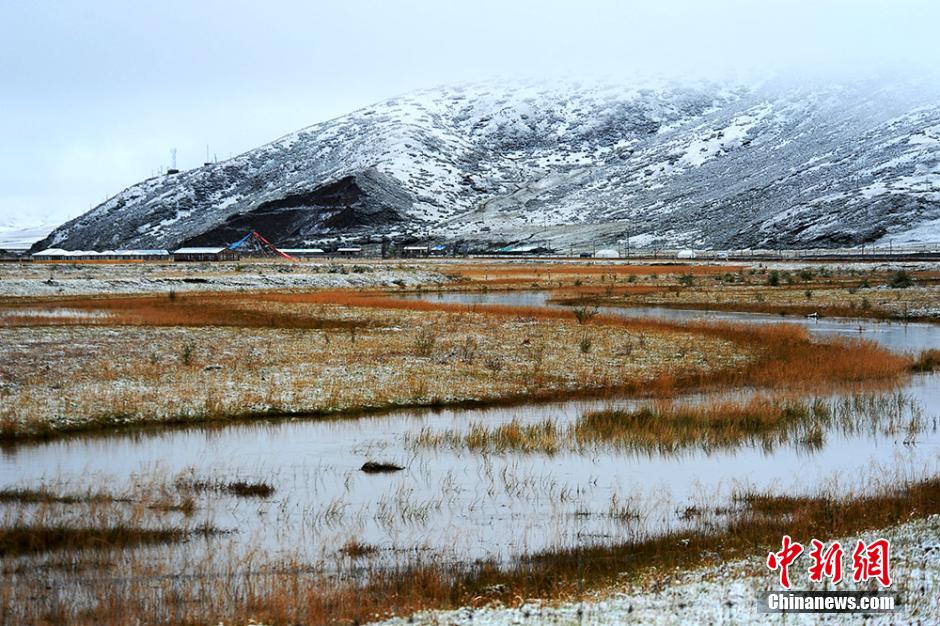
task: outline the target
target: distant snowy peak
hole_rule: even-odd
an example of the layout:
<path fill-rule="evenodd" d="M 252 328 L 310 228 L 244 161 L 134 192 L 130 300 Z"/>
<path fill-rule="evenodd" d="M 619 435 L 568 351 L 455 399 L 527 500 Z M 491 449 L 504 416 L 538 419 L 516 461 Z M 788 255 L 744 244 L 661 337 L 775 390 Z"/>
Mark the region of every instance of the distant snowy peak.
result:
<path fill-rule="evenodd" d="M 13 223 L 4 225 L 0 225 L 0 250 L 12 250 L 27 249 L 46 237 L 53 231 L 55 227 L 51 225 L 43 225 L 24 227 Z"/>
<path fill-rule="evenodd" d="M 560 248 L 585 242 L 612 243 L 628 237 L 646 245 L 734 247 L 847 245 L 896 237 L 923 238 L 940 219 L 940 99 L 921 88 L 859 84 L 795 89 L 784 85 L 730 86 L 704 83 L 684 86 L 578 85 L 476 85 L 428 90 L 392 99 L 298 131 L 222 163 L 143 181 L 56 230 L 36 247 L 165 247 L 233 241 L 253 227 L 283 245 L 374 235 L 502 242 L 539 240 Z"/>

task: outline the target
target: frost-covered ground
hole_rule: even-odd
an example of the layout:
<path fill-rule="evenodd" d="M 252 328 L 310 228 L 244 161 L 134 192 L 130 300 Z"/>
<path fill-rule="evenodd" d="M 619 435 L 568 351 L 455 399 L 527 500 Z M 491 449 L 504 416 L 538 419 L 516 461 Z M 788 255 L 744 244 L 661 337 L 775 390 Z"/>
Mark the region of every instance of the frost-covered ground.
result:
<path fill-rule="evenodd" d="M 230 291 L 375 287 L 411 287 L 422 284 L 438 284 L 447 280 L 432 267 L 362 262 L 358 263 L 244 264 L 159 264 L 18 264 L 0 265 L 0 296 L 54 296 L 212 291 Z"/>
<path fill-rule="evenodd" d="M 7 434 L 47 433 L 117 424 L 191 421 L 273 413 L 333 413 L 374 408 L 480 401 L 614 386 L 634 380 L 650 380 L 663 373 L 707 372 L 726 364 L 748 361 L 749 351 L 730 342 L 689 332 L 654 331 L 637 333 L 614 327 L 592 327 L 588 355 L 580 352 L 585 330 L 574 321 L 490 318 L 481 314 L 397 311 L 327 305 L 281 304 L 250 296 L 227 303 L 227 313 L 290 314 L 308 321 L 299 328 L 224 327 L 224 320 L 198 327 L 187 326 L 185 316 L 176 321 L 182 326 L 122 326 L 119 319 L 92 317 L 85 311 L 69 325 L 58 325 L 69 309 L 0 308 L 0 325 L 17 324 L 0 332 L 0 421 Z M 50 364 L 54 364 L 56 376 L 48 376 Z"/>
<path fill-rule="evenodd" d="M 729 562 L 713 567 L 658 578 L 653 582 L 604 591 L 577 603 L 552 603 L 529 601 L 514 609 L 497 607 L 421 613 L 382 622 L 383 626 L 401 626 L 413 624 L 428 626 L 504 626 L 524 624 L 593 625 L 618 624 L 813 624 L 817 623 L 856 624 L 940 623 L 940 515 L 860 536 L 867 540 L 884 536 L 891 540 L 892 574 L 895 584 L 891 590 L 900 594 L 898 612 L 879 615 L 766 614 L 760 611 L 760 592 L 777 588 L 775 577 L 761 565 L 766 555 L 760 554 L 746 561 Z M 857 584 L 842 582 L 839 590 L 859 589 Z M 856 537 L 843 538 L 843 545 L 853 544 Z M 798 581 L 805 582 L 806 578 L 801 571 Z M 811 588 L 796 583 L 794 589 Z"/>
<path fill-rule="evenodd" d="M 603 299 L 604 305 L 659 306 L 687 308 L 775 312 L 801 314 L 815 313 L 830 317 L 940 320 L 940 284 L 937 280 L 938 265 L 934 263 L 818 264 L 783 262 L 760 262 L 740 272 L 737 267 L 725 275 L 698 279 L 682 285 L 682 276 L 665 277 L 642 293 L 624 293 Z M 912 283 L 899 287 L 892 283 L 900 276 L 908 276 Z M 681 286 L 681 295 L 674 291 Z"/>

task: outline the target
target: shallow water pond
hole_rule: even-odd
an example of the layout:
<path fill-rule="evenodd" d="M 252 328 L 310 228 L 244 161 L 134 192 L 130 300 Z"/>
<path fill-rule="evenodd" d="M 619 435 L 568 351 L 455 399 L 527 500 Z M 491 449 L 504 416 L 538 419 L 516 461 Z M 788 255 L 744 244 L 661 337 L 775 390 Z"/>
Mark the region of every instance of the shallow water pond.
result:
<path fill-rule="evenodd" d="M 812 318 L 800 316 L 718 311 L 677 309 L 666 307 L 600 307 L 599 312 L 633 318 L 654 318 L 677 321 L 699 321 L 753 323 L 785 323 L 803 325 L 813 334 L 821 337 L 834 336 L 865 339 L 875 341 L 897 352 L 918 352 L 923 349 L 940 347 L 940 324 L 908 323 L 893 321 L 864 320 L 852 318 Z M 564 309 L 561 305 L 548 304 L 550 294 L 543 291 L 524 291 L 520 292 L 446 292 L 422 294 L 419 298 L 431 301 L 467 304 L 493 304 L 513 306 L 547 306 Z"/>
<path fill-rule="evenodd" d="M 523 425 L 550 418 L 562 427 L 572 424 L 587 410 L 636 406 L 632 400 L 577 401 L 500 408 L 413 411 L 339 420 L 283 420 L 233 424 L 225 427 L 149 430 L 7 446 L 0 459 L 0 484 L 5 486 L 65 482 L 73 487 L 105 486 L 116 491 L 145 475 L 165 475 L 168 482 L 189 470 L 198 478 L 263 480 L 277 489 L 271 498 L 250 499 L 219 495 L 210 515 L 215 526 L 238 531 L 215 540 L 238 551 L 261 547 L 273 555 L 291 554 L 325 562 L 336 557 L 337 547 L 352 539 L 379 547 L 374 560 L 396 562 L 419 555 L 466 560 L 489 557 L 500 559 L 560 546 L 622 541 L 632 536 L 690 523 L 683 511 L 730 503 L 733 492 L 745 489 L 811 492 L 822 486 L 847 488 L 871 478 L 886 480 L 936 475 L 940 464 L 940 375 L 918 375 L 902 390 L 872 406 L 895 407 L 889 416 L 866 416 L 858 429 L 833 425 L 813 447 L 789 440 L 772 447 L 758 446 L 711 450 L 693 447 L 674 453 L 630 450 L 602 445 L 552 453 L 481 453 L 464 448 L 415 446 L 412 441 L 422 432 L 464 432 L 474 423 L 494 426 L 516 420 Z M 940 328 L 926 324 L 889 324 L 851 320 L 795 320 L 819 334 L 856 333 L 900 351 L 940 346 Z M 776 322 L 780 317 L 658 309 L 628 309 L 624 314 Z M 535 305 L 544 294 L 447 294 L 449 301 Z M 390 461 L 406 468 L 398 473 L 366 474 L 358 469 L 367 460 Z M 913 418 L 920 426 L 915 431 L 906 426 Z M 843 400 L 826 397 L 835 407 Z"/>

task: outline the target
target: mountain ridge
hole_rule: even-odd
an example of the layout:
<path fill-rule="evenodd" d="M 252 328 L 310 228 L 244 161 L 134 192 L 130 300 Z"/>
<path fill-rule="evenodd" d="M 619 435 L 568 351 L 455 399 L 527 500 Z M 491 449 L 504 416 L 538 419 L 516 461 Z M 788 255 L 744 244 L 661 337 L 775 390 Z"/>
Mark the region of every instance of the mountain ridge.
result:
<path fill-rule="evenodd" d="M 856 84 L 805 87 L 703 83 L 655 87 L 564 83 L 559 85 L 487 84 L 437 88 L 397 97 L 297 131 L 224 162 L 141 181 L 59 228 L 33 248 L 167 247 L 226 242 L 254 226 L 278 244 L 293 246 L 379 236 L 401 239 L 470 240 L 484 244 L 540 240 L 559 249 L 591 241 L 606 245 L 629 238 L 634 246 L 757 247 L 831 247 L 914 237 L 936 238 L 940 223 L 940 102 L 934 92 L 915 86 Z"/>

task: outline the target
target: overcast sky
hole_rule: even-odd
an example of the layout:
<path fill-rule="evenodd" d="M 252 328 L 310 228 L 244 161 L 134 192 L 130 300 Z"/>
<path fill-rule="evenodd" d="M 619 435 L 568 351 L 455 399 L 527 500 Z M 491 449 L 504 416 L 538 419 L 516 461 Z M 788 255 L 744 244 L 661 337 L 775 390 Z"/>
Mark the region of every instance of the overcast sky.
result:
<path fill-rule="evenodd" d="M 935 0 L 652 0 L 648 1 L 374 0 L 299 1 L 183 0 L 0 0 L 0 224 L 59 223 L 168 165 L 172 146 L 177 148 L 180 168 L 197 167 L 205 158 L 206 144 L 219 159 L 248 150 L 286 133 L 412 89 L 450 83 L 490 79 L 574 77 L 617 78 L 639 74 L 674 78 L 835 75 L 936 68 L 940 63 L 940 3 Z"/>

